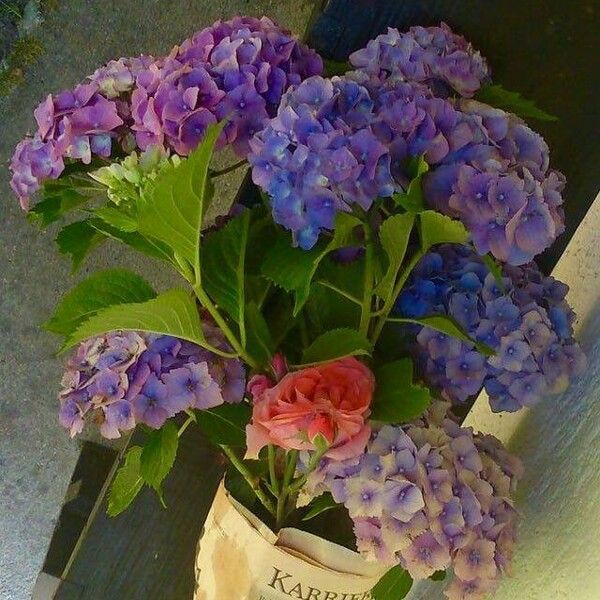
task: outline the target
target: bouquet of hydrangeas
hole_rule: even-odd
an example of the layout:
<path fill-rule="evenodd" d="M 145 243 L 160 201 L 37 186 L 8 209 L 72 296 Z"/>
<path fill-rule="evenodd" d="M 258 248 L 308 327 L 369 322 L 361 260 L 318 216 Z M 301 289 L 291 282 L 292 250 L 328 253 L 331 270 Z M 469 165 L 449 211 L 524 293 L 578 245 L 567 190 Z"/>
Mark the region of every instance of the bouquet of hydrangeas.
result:
<path fill-rule="evenodd" d="M 517 514 L 511 496 L 523 467 L 495 438 L 461 426 L 451 405 L 466 402 L 484 388 L 494 411 L 516 411 L 566 387 L 586 363 L 572 332 L 573 313 L 565 301 L 566 285 L 542 274 L 533 261 L 563 230 L 562 175 L 549 167 L 549 147 L 520 117 L 550 118 L 531 103 L 492 84 L 487 60 L 445 25 L 384 33 L 352 55 L 343 75 L 324 76 L 321 57 L 268 19 L 238 18 L 201 30 L 163 57 L 139 56 L 110 62 L 72 90 L 48 96 L 34 112 L 38 130 L 18 144 L 12 162 L 12 186 L 31 219 L 44 226 L 78 213 L 58 234 L 57 243 L 78 268 L 92 249 L 111 238 L 179 273 L 182 286 L 158 293 L 138 274 L 116 267 L 94 273 L 65 295 L 44 328 L 65 338 L 60 351 L 74 349 L 61 384 L 59 420 L 75 437 L 88 422 L 110 439 L 141 426 L 146 443 L 128 448 L 110 490 L 108 510 L 114 516 L 126 508 L 144 485 L 154 488 L 163 502 L 161 486 L 175 459 L 179 437 L 190 424 L 200 427 L 231 461 L 200 547 L 199 597 L 232 600 L 269 592 L 273 598 L 398 600 L 408 592 L 412 579 L 447 577 L 449 599 L 484 598 L 510 569 Z M 247 528 L 245 563 L 256 578 L 262 575 L 251 565 L 263 540 L 283 563 L 269 563 L 264 587 L 218 588 L 219 545 L 242 535 Z M 216 179 L 248 166 L 263 202 L 229 206 L 214 195 Z M 326 510 L 337 526 L 336 544 L 314 534 L 314 524 Z M 338 591 L 314 582 L 335 572 L 353 583 Z M 228 147 L 237 160 L 218 170 L 212 154 Z M 299 561 L 313 575 L 309 586 L 293 568 Z M 340 545 L 346 522 L 352 537 Z"/>

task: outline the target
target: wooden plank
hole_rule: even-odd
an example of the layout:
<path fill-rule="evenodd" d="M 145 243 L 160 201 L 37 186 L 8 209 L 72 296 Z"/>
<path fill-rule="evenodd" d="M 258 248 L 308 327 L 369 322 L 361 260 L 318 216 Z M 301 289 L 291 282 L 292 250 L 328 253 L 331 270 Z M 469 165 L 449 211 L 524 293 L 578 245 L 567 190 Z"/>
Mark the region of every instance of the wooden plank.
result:
<path fill-rule="evenodd" d="M 66 584 L 61 585 L 55 600 L 73 600 L 73 589 L 79 590 L 78 600 L 189 600 L 192 596 L 194 581 L 194 565 L 195 550 L 205 518 L 223 471 L 224 463 L 219 453 L 203 439 L 199 429 L 190 427 L 182 437 L 175 466 L 165 483 L 166 510 L 161 508 L 155 495 L 149 488 L 143 491 L 128 510 L 113 519 L 106 515 L 104 502 L 93 522 L 66 578 Z M 131 443 L 139 442 L 142 434 L 135 434 Z"/>
<path fill-rule="evenodd" d="M 344 61 L 352 51 L 366 45 L 367 41 L 392 26 L 404 31 L 415 24 L 430 25 L 444 21 L 472 42 L 489 60 L 495 81 L 534 100 L 543 108 L 559 117 L 559 122 L 553 123 L 531 121 L 531 125 L 544 136 L 551 149 L 551 165 L 565 173 L 568 182 L 565 194 L 566 232 L 541 258 L 542 267 L 549 272 L 560 256 L 591 204 L 600 186 L 596 166 L 600 161 L 600 147 L 597 143 L 600 120 L 598 100 L 600 85 L 595 75 L 600 71 L 600 54 L 597 50 L 597 33 L 600 28 L 600 10 L 594 0 L 577 0 L 570 2 L 547 0 L 528 2 L 520 0 L 362 0 L 329 0 L 308 36 L 308 43 L 325 56 Z"/>

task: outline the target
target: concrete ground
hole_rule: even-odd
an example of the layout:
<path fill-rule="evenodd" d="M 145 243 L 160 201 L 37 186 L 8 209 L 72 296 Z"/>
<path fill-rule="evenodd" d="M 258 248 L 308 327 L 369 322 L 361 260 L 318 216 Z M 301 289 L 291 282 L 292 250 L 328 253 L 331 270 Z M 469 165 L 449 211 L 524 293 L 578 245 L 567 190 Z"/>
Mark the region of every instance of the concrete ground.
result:
<path fill-rule="evenodd" d="M 8 186 L 9 173 L 6 167 L 15 145 L 26 132 L 34 127 L 33 110 L 46 94 L 74 86 L 108 59 L 142 53 L 160 55 L 197 30 L 219 18 L 228 18 L 236 14 L 269 15 L 291 30 L 303 33 L 314 4 L 309 0 L 178 0 L 174 2 L 154 0 L 61 0 L 57 10 L 49 14 L 39 34 L 45 48 L 42 58 L 26 72 L 26 82 L 7 98 L 0 99 L 0 529 L 0 599 L 5 600 L 25 600 L 29 597 L 44 556 L 79 450 L 78 441 L 72 441 L 58 424 L 56 395 L 63 361 L 52 357 L 57 341 L 37 328 L 47 318 L 59 297 L 74 284 L 68 262 L 53 246 L 53 231 L 41 233 L 27 222 Z M 160 287 L 168 286 L 171 276 L 149 260 L 142 259 L 115 245 L 104 245 L 91 259 L 78 277 L 98 269 L 118 264 L 131 267 Z"/>

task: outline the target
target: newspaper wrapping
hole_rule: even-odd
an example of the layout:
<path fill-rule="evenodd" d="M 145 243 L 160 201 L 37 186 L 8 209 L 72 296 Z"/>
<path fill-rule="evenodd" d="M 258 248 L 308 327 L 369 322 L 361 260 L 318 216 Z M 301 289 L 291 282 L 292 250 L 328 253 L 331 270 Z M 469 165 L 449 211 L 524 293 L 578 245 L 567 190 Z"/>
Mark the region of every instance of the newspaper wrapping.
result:
<path fill-rule="evenodd" d="M 199 544 L 196 560 L 196 587 L 194 600 L 362 600 L 370 600 L 372 589 L 389 567 L 366 561 L 357 553 L 311 534 L 292 528 L 285 528 L 275 534 L 255 516 L 230 496 L 221 483 L 209 512 Z"/>

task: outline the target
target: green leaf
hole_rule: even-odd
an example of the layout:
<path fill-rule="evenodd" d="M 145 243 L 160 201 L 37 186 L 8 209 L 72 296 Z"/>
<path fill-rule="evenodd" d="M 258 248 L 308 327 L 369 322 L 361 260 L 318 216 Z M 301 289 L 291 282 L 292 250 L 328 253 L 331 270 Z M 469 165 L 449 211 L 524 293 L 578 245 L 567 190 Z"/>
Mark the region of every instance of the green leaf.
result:
<path fill-rule="evenodd" d="M 520 93 L 507 90 L 498 84 L 486 84 L 480 88 L 476 95 L 476 99 L 492 106 L 512 113 L 524 119 L 530 118 L 547 121 L 558 121 L 558 117 L 552 115 L 537 107 L 533 101 L 522 97 Z"/>
<path fill-rule="evenodd" d="M 107 204 L 94 210 L 94 214 L 106 223 L 124 232 L 133 232 L 137 230 L 138 226 L 138 221 L 116 206 L 111 204 Z"/>
<path fill-rule="evenodd" d="M 413 213 L 421 212 L 425 209 L 425 205 L 422 187 L 422 179 L 424 174 L 428 172 L 429 166 L 423 156 L 414 157 L 407 167 L 411 176 L 411 180 L 405 192 L 393 194 L 393 199 L 396 205 L 403 207 L 407 211 Z"/>
<path fill-rule="evenodd" d="M 302 521 L 307 521 L 329 510 L 341 506 L 334 501 L 330 493 L 324 493 L 310 503 L 308 512 L 302 517 Z"/>
<path fill-rule="evenodd" d="M 396 565 L 389 570 L 380 580 L 373 589 L 371 593 L 373 600 L 400 600 L 407 596 L 412 586 L 412 579 L 407 571 L 403 569 L 400 565 Z"/>
<path fill-rule="evenodd" d="M 112 517 L 116 516 L 125 510 L 135 498 L 142 488 L 143 484 L 143 480 L 140 471 L 140 461 L 142 452 L 142 448 L 138 446 L 133 446 L 126 452 L 124 462 L 119 468 L 113 481 L 109 492 L 107 514 Z"/>
<path fill-rule="evenodd" d="M 347 213 L 338 213 L 336 220 L 333 237 L 329 243 L 323 242 L 313 249 L 308 251 L 292 247 L 288 234 L 280 235 L 274 246 L 266 258 L 262 266 L 262 272 L 265 277 L 295 296 L 294 317 L 299 313 L 309 296 L 311 282 L 320 263 L 326 255 L 336 249 L 352 244 L 354 229 L 361 224 L 360 220 Z"/>
<path fill-rule="evenodd" d="M 205 342 L 196 303 L 186 291 L 179 289 L 171 289 L 146 302 L 115 305 L 101 310 L 80 325 L 76 331 L 68 338 L 61 349 L 61 352 L 91 337 L 111 331 L 122 330 L 128 330 L 148 332 L 177 337 L 202 346 Z"/>
<path fill-rule="evenodd" d="M 237 404 L 224 404 L 208 410 L 202 410 L 196 412 L 197 421 L 198 425 L 206 437 L 213 443 L 217 445 L 226 445 L 236 447 L 246 447 L 246 433 L 245 429 L 251 418 L 251 409 L 247 404 L 243 403 Z"/>
<path fill-rule="evenodd" d="M 327 77 L 331 77 L 337 75 L 343 75 L 347 72 L 353 69 L 352 65 L 347 61 L 338 61 L 333 59 L 323 58 L 324 76 Z"/>
<path fill-rule="evenodd" d="M 484 263 L 492 274 L 495 280 L 499 290 L 504 294 L 506 294 L 506 287 L 504 283 L 503 276 L 502 268 L 492 255 L 488 253 L 482 256 L 481 257 Z"/>
<path fill-rule="evenodd" d="M 143 302 L 155 297 L 156 293 L 152 288 L 143 278 L 132 272 L 121 268 L 114 268 L 97 272 L 81 282 L 61 298 L 56 308 L 53 315 L 44 325 L 45 330 L 62 335 L 70 335 L 84 321 L 102 309 L 113 305 L 134 302 Z"/>
<path fill-rule="evenodd" d="M 447 216 L 432 210 L 427 210 L 419 213 L 419 228 L 421 240 L 421 247 L 423 252 L 427 252 L 432 246 L 443 243 L 450 243 L 463 244 L 467 242 L 469 235 L 463 224 L 460 221 L 454 220 Z"/>
<path fill-rule="evenodd" d="M 110 225 L 99 219 L 92 219 L 88 222 L 92 227 L 107 237 L 123 243 L 141 253 L 156 259 L 171 262 L 173 261 L 173 254 L 167 245 L 157 240 L 142 235 L 138 232 L 125 232 Z"/>
<path fill-rule="evenodd" d="M 106 197 L 105 188 L 96 184 L 86 173 L 98 167 L 97 163 L 86 165 L 80 162 L 71 165 L 67 165 L 59 179 L 45 181 L 40 191 L 40 199 L 29 211 L 27 215 L 28 219 L 43 228 L 59 220 L 70 212 L 96 197 Z"/>
<path fill-rule="evenodd" d="M 246 321 L 247 339 L 246 348 L 250 355 L 257 361 L 259 365 L 264 367 L 268 365 L 275 351 L 275 345 L 270 332 L 269 327 L 262 313 L 254 302 L 249 302 L 246 307 Z"/>
<path fill-rule="evenodd" d="M 393 317 L 388 320 L 392 322 L 405 323 L 413 323 L 423 325 L 465 342 L 474 344 L 478 351 L 488 357 L 495 355 L 495 351 L 485 344 L 476 340 L 469 336 L 456 320 L 451 317 L 444 315 L 435 315 L 419 318 L 399 318 Z"/>
<path fill-rule="evenodd" d="M 389 264 L 383 277 L 376 286 L 375 291 L 377 295 L 385 300 L 392 292 L 397 275 L 405 256 L 411 231 L 414 223 L 415 218 L 413 214 L 406 213 L 394 215 L 386 219 L 381 225 L 379 234 L 380 242 L 388 257 Z"/>
<path fill-rule="evenodd" d="M 55 240 L 58 246 L 59 251 L 63 254 L 70 255 L 72 263 L 72 272 L 76 272 L 88 254 L 96 247 L 105 240 L 105 236 L 91 226 L 88 220 L 84 220 L 75 222 L 64 227 L 58 234 Z"/>
<path fill-rule="evenodd" d="M 376 384 L 371 417 L 374 420 L 397 424 L 412 420 L 420 416 L 430 404 L 431 396 L 428 389 L 413 383 L 413 364 L 410 359 L 405 358 L 385 365 L 376 370 L 375 375 Z"/>
<path fill-rule="evenodd" d="M 160 490 L 163 481 L 171 469 L 174 463 L 177 451 L 179 440 L 177 426 L 171 421 L 167 421 L 160 429 L 152 431 L 149 435 L 142 452 L 140 460 L 140 473 L 144 481 L 149 485 L 156 490 Z"/>
<path fill-rule="evenodd" d="M 447 572 L 444 570 L 439 570 L 435 572 L 428 578 L 434 581 L 442 581 L 446 578 Z"/>
<path fill-rule="evenodd" d="M 371 351 L 371 345 L 367 338 L 354 329 L 345 328 L 341 328 L 326 332 L 320 336 L 307 348 L 303 351 L 302 360 L 302 364 L 312 364 L 325 362 L 351 355 L 370 355 Z"/>
<path fill-rule="evenodd" d="M 144 198 L 140 201 L 139 212 L 139 230 L 142 234 L 162 241 L 192 265 L 196 265 L 199 256 L 200 236 L 204 214 L 207 208 L 210 193 L 209 178 L 209 166 L 215 144 L 223 127 L 223 123 L 209 126 L 201 143 L 188 157 L 175 166 L 169 166 L 160 171 L 154 182 L 148 198 Z"/>
<path fill-rule="evenodd" d="M 242 323 L 244 318 L 245 291 L 244 280 L 245 268 L 245 256 L 250 218 L 250 211 L 244 211 L 241 215 L 231 220 L 222 228 L 210 234 L 204 239 L 202 247 L 202 283 L 204 288 L 217 305 L 228 313 L 236 323 Z"/>

